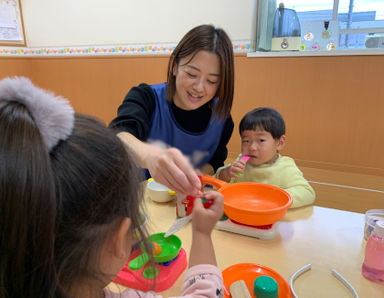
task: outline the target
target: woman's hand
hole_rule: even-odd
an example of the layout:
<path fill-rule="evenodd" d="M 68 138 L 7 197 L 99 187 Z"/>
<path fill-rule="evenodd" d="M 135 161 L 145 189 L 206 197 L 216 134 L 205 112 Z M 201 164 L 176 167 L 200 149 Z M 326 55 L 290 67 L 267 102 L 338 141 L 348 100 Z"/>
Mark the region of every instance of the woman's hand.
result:
<path fill-rule="evenodd" d="M 164 184 L 172 190 L 178 193 L 187 195 L 188 194 L 195 196 L 201 196 L 201 182 L 189 161 L 181 152 L 181 151 L 175 148 L 163 148 L 153 145 L 148 145 L 152 147 L 147 153 L 145 164 L 154 180 L 159 183 Z"/>
<path fill-rule="evenodd" d="M 181 151 L 175 148 L 165 148 L 161 146 L 147 143 L 141 141 L 131 134 L 126 132 L 120 132 L 118 135 L 126 146 L 134 152 L 138 158 L 141 167 L 147 168 L 155 181 L 166 186 L 175 192 L 186 195 L 201 196 L 201 182 L 189 161 L 181 152 Z"/>

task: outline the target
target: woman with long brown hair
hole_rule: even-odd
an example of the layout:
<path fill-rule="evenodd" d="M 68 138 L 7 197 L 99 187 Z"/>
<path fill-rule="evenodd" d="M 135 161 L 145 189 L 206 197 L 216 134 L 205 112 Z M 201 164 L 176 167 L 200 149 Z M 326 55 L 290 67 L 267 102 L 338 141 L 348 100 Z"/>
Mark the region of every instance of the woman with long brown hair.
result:
<path fill-rule="evenodd" d="M 177 192 L 185 194 L 199 194 L 201 185 L 194 168 L 199 169 L 202 173 L 213 174 L 217 168 L 223 165 L 228 153 L 226 146 L 232 134 L 234 125 L 230 113 L 232 105 L 234 90 L 234 72 L 233 49 L 231 41 L 225 31 L 210 25 L 200 25 L 190 30 L 180 41 L 170 56 L 166 83 L 152 85 L 142 84 L 130 90 L 119 108 L 117 117 L 111 122 L 110 126 L 116 129 L 123 142 L 138 155 L 142 168 L 148 169 L 149 173 L 156 181 L 165 185 Z"/>

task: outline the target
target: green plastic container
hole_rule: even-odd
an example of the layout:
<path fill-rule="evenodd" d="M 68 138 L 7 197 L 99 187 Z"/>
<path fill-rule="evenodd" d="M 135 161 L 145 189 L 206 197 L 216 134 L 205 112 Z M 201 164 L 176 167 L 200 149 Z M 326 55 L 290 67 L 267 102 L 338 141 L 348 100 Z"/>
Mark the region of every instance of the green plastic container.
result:
<path fill-rule="evenodd" d="M 264 276 L 260 276 L 255 280 L 254 285 L 254 293 L 257 298 L 278 298 L 278 285 L 275 279 L 269 276 L 263 275 Z"/>

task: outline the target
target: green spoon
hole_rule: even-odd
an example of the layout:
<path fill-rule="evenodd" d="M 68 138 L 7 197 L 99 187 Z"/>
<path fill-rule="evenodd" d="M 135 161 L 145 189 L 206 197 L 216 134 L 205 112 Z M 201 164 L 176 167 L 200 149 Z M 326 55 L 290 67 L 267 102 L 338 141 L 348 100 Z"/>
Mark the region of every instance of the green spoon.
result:
<path fill-rule="evenodd" d="M 149 260 L 149 255 L 145 252 L 135 258 L 129 262 L 129 268 L 134 271 L 140 270 Z"/>

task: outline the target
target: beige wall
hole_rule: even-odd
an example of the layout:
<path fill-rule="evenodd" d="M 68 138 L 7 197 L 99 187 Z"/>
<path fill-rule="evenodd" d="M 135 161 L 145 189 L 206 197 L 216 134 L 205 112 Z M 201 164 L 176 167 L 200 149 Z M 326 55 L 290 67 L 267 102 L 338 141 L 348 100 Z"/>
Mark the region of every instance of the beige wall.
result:
<path fill-rule="evenodd" d="M 186 32 L 197 25 L 208 23 L 221 27 L 227 31 L 232 40 L 251 39 L 254 30 L 255 0 L 243 0 L 239 1 L 227 0 L 176 0 L 147 0 L 143 1 L 131 0 L 67 0 L 63 1 L 41 0 L 21 0 L 27 44 L 30 47 L 37 47 L 95 45 L 108 45 L 142 43 L 177 43 Z"/>
<path fill-rule="evenodd" d="M 384 176 L 384 116 L 384 85 L 381 78 L 384 67 L 384 56 L 306 57 L 272 58 L 249 58 L 239 53 L 235 58 L 236 73 L 235 98 L 232 115 L 237 125 L 245 112 L 257 106 L 272 106 L 279 110 L 285 118 L 287 125 L 287 137 L 288 141 L 283 153 L 292 156 L 302 166 Z M 0 78 L 11 75 L 26 75 L 41 87 L 47 88 L 70 99 L 77 111 L 95 115 L 107 123 L 114 117 L 117 108 L 129 88 L 141 82 L 155 83 L 164 81 L 169 56 L 121 56 L 115 57 L 32 58 L 0 58 Z M 235 131 L 229 145 L 230 157 L 236 156 L 240 149 L 240 141 L 236 124 Z"/>

